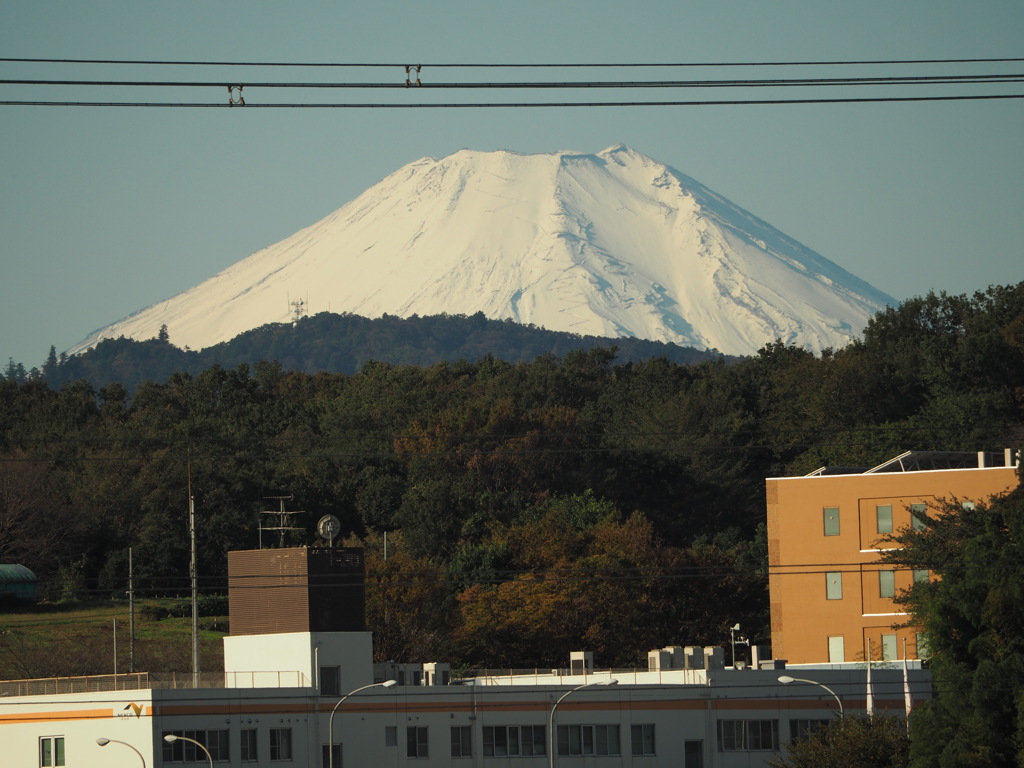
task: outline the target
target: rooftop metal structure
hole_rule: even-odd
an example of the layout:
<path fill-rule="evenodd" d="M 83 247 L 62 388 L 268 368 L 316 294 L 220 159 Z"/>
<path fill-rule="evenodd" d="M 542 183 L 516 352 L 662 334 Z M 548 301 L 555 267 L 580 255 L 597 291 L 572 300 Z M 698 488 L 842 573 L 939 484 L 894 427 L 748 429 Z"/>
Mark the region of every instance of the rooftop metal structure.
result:
<path fill-rule="evenodd" d="M 1019 466 L 1020 452 L 1012 449 L 1006 449 L 1002 451 L 980 451 L 976 452 L 958 451 L 931 451 L 909 450 L 874 467 L 823 466 L 805 475 L 806 477 L 823 476 L 888 473 L 961 469 L 1009 467 Z"/>

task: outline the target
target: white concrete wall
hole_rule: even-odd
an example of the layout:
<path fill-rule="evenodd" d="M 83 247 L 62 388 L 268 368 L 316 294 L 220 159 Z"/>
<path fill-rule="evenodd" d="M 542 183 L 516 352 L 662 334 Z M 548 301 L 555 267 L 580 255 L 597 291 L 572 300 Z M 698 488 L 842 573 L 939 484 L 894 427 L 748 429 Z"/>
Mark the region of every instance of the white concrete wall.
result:
<path fill-rule="evenodd" d="M 125 742 L 136 748 L 149 767 L 154 765 L 151 690 L 137 690 L 0 698 L 0 766 L 34 768 L 40 765 L 39 742 L 42 737 L 63 737 L 66 766 L 102 766 L 106 768 L 139 768 L 140 756 L 123 744 L 114 742 Z M 97 743 L 100 736 L 112 742 L 101 748 Z"/>
<path fill-rule="evenodd" d="M 341 681 L 340 689 L 343 694 L 374 682 L 373 673 L 373 651 L 372 632 L 332 632 L 330 633 L 314 633 L 312 640 L 318 666 L 339 666 Z"/>
<path fill-rule="evenodd" d="M 320 633 L 297 632 L 262 635 L 250 635 L 224 638 L 224 660 L 226 685 L 233 687 L 316 687 L 320 666 L 336 666 L 340 668 L 342 693 L 373 682 L 372 657 L 372 634 L 368 632 L 342 632 Z"/>

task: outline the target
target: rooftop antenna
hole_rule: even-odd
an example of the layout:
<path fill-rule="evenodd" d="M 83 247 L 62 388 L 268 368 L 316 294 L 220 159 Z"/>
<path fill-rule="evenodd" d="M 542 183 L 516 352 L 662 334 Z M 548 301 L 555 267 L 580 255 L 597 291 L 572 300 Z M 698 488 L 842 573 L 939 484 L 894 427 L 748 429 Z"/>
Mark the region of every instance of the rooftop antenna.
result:
<path fill-rule="evenodd" d="M 260 525 L 261 536 L 263 531 L 278 531 L 278 546 L 284 549 L 286 537 L 289 532 L 302 532 L 302 528 L 294 525 L 294 516 L 304 514 L 306 511 L 296 510 L 290 511 L 285 509 L 285 502 L 293 499 L 292 495 L 280 496 L 263 497 L 268 500 L 275 500 L 279 502 L 279 508 L 275 510 L 267 510 L 261 511 L 262 515 L 270 516 L 270 525 L 262 525 L 262 520 Z M 262 549 L 262 539 L 260 543 Z"/>
<path fill-rule="evenodd" d="M 317 532 L 320 537 L 327 540 L 329 547 L 333 547 L 335 539 L 341 531 L 341 527 L 339 519 L 334 514 L 330 514 L 322 516 L 317 524 Z"/>
<path fill-rule="evenodd" d="M 750 641 L 746 637 L 738 636 L 741 628 L 740 624 L 738 622 L 730 628 L 731 643 L 732 649 L 732 665 L 734 669 L 736 666 L 736 645 L 740 644 L 750 646 Z"/>

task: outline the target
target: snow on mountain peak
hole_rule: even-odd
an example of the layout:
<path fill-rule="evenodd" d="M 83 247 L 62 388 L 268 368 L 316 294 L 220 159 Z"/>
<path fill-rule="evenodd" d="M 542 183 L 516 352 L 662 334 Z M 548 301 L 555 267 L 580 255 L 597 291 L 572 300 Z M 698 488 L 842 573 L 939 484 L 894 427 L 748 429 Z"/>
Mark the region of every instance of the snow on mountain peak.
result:
<path fill-rule="evenodd" d="M 595 154 L 563 152 L 529 155 L 507 151 L 485 152 L 464 149 L 442 159 L 424 158 L 402 167 L 324 219 L 240 261 L 188 291 L 136 313 L 94 333 L 70 351 L 79 352 L 108 337 L 152 338 L 166 324 L 175 343 L 200 350 L 263 324 L 291 320 L 289 298 L 308 297 L 307 311 L 347 312 L 370 317 L 477 313 L 562 331 L 608 337 L 633 336 L 746 355 L 779 338 L 815 350 L 848 344 L 891 298 L 685 175 L 620 143 Z"/>

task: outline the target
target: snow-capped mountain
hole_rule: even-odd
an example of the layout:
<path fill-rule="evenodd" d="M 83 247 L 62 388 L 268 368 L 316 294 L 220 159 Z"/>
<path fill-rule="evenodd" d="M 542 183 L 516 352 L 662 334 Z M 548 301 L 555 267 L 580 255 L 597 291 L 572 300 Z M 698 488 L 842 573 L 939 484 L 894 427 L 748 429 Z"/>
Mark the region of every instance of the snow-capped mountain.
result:
<path fill-rule="evenodd" d="M 814 350 L 847 344 L 891 298 L 683 174 L 629 148 L 618 145 L 593 155 L 565 152 L 531 155 L 463 150 L 440 160 L 425 158 L 405 166 L 319 222 L 240 261 L 192 289 L 96 331 L 70 351 L 83 351 L 106 337 L 153 338 L 165 324 L 175 345 L 202 349 L 264 324 L 293 320 L 297 299 L 308 300 L 303 312 L 346 312 L 369 317 L 476 313 L 562 331 L 609 337 L 632 336 L 746 355 L 779 338 Z"/>

